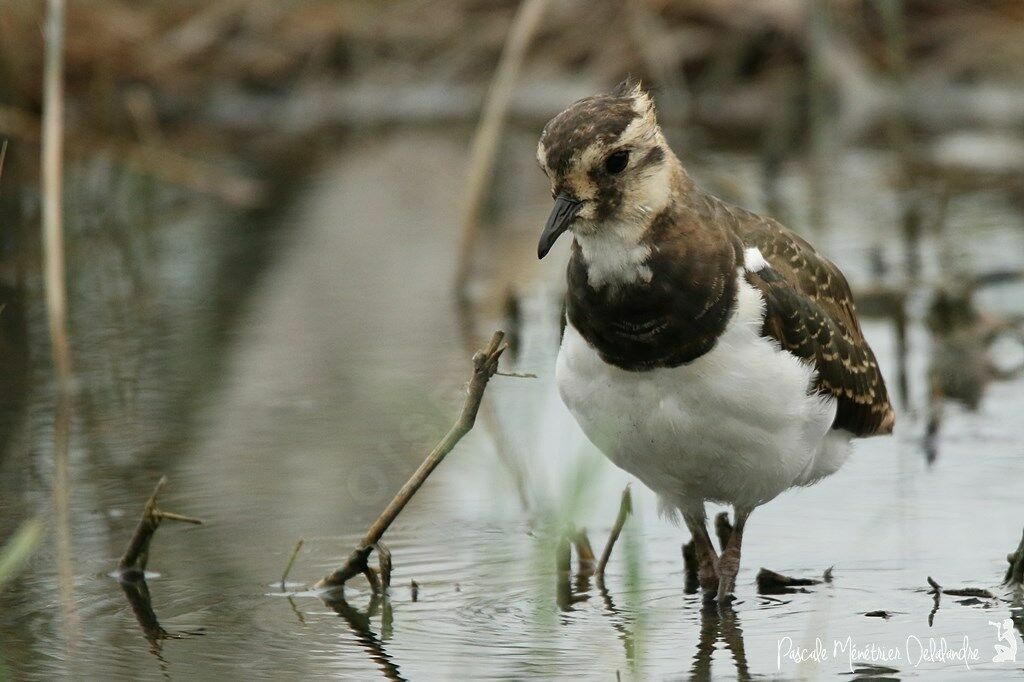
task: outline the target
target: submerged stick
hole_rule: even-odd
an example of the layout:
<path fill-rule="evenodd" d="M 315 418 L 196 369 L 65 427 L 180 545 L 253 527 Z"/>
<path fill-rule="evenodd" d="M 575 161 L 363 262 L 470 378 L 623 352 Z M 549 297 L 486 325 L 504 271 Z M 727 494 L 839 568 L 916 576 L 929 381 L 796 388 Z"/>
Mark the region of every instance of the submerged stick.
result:
<path fill-rule="evenodd" d="M 984 598 L 991 599 L 996 597 L 990 591 L 982 588 L 973 587 L 955 588 L 944 588 L 940 585 L 929 575 L 926 580 L 932 589 L 928 592 L 933 595 L 942 594 L 950 596 Z"/>
<path fill-rule="evenodd" d="M 361 573 L 367 576 L 376 592 L 380 587 L 374 585 L 375 576 L 371 579 L 372 572 L 367 563 L 368 557 L 389 527 L 433 471 L 456 445 L 473 427 L 488 381 L 497 372 L 498 362 L 507 345 L 503 344 L 504 333 L 496 330 L 485 348 L 473 355 L 473 373 L 469 383 L 466 399 L 459 417 L 448 432 L 429 454 L 372 525 L 342 566 L 326 576 L 314 586 L 319 589 L 343 586 L 349 579 Z"/>
<path fill-rule="evenodd" d="M 199 525 L 203 523 L 200 519 L 162 511 L 157 506 L 157 498 L 167 481 L 166 477 L 161 477 L 146 504 L 141 517 L 133 535 L 118 565 L 119 572 L 123 578 L 135 577 L 144 573 L 148 560 L 149 547 L 154 534 L 164 519 Z"/>
<path fill-rule="evenodd" d="M 598 583 L 603 583 L 604 574 L 615 544 L 618 540 L 627 518 L 632 511 L 631 491 L 628 483 L 622 492 L 618 515 L 603 550 L 595 572 Z"/>
<path fill-rule="evenodd" d="M 805 591 L 802 587 L 820 584 L 824 581 L 812 578 L 794 578 L 762 567 L 756 576 L 757 590 L 759 594 L 785 594 Z"/>

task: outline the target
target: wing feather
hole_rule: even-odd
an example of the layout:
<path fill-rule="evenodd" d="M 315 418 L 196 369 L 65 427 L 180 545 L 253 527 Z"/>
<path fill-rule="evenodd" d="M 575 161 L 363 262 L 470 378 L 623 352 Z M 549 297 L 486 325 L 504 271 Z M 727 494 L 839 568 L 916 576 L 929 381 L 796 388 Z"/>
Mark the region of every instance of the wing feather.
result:
<path fill-rule="evenodd" d="M 732 210 L 739 238 L 745 247 L 757 247 L 768 266 L 746 273 L 747 280 L 761 291 L 767 306 L 763 333 L 777 340 L 783 348 L 816 367 L 816 389 L 836 398 L 838 408 L 833 427 L 845 429 L 860 437 L 891 433 L 895 416 L 882 375 L 873 352 L 863 336 L 848 283 L 839 269 L 804 240 L 777 222 L 746 212 L 740 217 Z"/>

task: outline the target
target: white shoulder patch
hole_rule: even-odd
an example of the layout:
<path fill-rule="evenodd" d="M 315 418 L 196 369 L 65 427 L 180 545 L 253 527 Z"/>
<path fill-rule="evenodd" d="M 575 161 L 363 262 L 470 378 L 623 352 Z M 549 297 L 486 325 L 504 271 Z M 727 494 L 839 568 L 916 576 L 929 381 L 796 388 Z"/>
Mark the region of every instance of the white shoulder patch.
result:
<path fill-rule="evenodd" d="M 757 272 L 768 266 L 767 262 L 764 258 L 759 249 L 755 247 L 751 247 L 744 250 L 744 268 L 750 272 Z"/>

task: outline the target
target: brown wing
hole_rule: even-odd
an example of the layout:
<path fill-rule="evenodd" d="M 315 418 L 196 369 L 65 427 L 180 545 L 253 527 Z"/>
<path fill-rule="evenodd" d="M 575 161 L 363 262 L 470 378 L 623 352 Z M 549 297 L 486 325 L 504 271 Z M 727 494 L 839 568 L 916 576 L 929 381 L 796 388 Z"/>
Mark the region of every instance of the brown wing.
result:
<path fill-rule="evenodd" d="M 895 417 L 877 361 L 860 328 L 848 282 L 838 268 L 814 249 L 809 243 L 774 221 L 749 214 L 746 220 L 738 220 L 737 233 L 745 247 L 757 247 L 769 266 L 747 274 L 748 281 L 762 292 L 766 303 L 766 315 L 762 333 L 776 339 L 782 347 L 800 358 L 814 363 L 816 370 L 816 389 L 836 397 L 838 408 L 833 427 L 847 430 L 860 437 L 892 433 Z"/>

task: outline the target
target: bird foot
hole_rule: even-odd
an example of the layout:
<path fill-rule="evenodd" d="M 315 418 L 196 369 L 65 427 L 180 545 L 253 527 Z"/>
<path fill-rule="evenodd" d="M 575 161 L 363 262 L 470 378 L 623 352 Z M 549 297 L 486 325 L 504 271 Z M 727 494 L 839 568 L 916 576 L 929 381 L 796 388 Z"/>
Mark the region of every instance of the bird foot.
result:
<path fill-rule="evenodd" d="M 727 603 L 735 599 L 734 594 L 735 585 L 740 563 L 740 556 L 738 551 L 732 551 L 728 548 L 722 555 L 718 563 L 718 578 L 716 599 L 720 603 Z"/>
<path fill-rule="evenodd" d="M 732 602 L 736 599 L 734 592 L 735 580 L 722 576 L 720 580 L 715 598 L 719 604 L 728 604 Z"/>
<path fill-rule="evenodd" d="M 698 574 L 698 580 L 703 594 L 706 601 L 714 600 L 720 581 L 719 574 L 717 568 L 717 562 L 710 561 L 700 563 Z"/>

